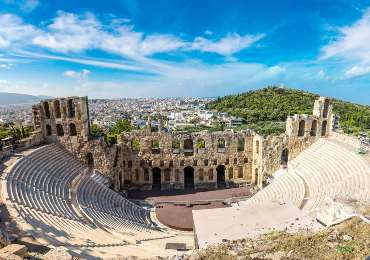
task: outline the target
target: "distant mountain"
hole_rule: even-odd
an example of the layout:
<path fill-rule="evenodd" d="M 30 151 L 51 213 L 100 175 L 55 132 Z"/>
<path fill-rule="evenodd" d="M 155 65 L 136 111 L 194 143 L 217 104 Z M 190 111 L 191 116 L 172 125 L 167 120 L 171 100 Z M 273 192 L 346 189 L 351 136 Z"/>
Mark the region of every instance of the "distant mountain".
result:
<path fill-rule="evenodd" d="M 37 103 L 42 100 L 47 99 L 51 99 L 54 97 L 42 95 L 40 96 L 35 96 L 26 94 L 10 93 L 0 92 L 0 105 L 7 105 L 22 104 L 33 103 Z"/>
<path fill-rule="evenodd" d="M 55 98 L 51 96 L 41 95 L 36 96 L 42 100 L 49 99 L 53 99 Z"/>

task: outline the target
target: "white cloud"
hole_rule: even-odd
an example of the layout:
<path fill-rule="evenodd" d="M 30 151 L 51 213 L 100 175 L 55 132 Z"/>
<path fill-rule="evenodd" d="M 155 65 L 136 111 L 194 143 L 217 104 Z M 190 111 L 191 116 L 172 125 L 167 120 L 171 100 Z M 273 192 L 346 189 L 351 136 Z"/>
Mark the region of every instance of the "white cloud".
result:
<path fill-rule="evenodd" d="M 318 82 L 321 81 L 325 82 L 329 80 L 331 78 L 325 74 L 323 70 L 321 70 L 317 73 L 319 74 L 314 75 L 310 73 L 308 73 L 301 77 L 305 80 L 308 81 Z"/>
<path fill-rule="evenodd" d="M 21 10 L 27 13 L 31 12 L 33 10 L 40 4 L 38 0 L 2 0 L 5 2 L 9 4 L 14 4 L 18 5 Z"/>
<path fill-rule="evenodd" d="M 190 48 L 194 50 L 199 50 L 205 52 L 212 52 L 220 54 L 226 56 L 239 52 L 241 50 L 251 46 L 255 42 L 265 36 L 264 34 L 260 34 L 256 36 L 246 35 L 242 37 L 236 33 L 228 33 L 226 37 L 222 38 L 218 41 L 214 41 L 206 39 L 202 37 L 196 37 Z"/>
<path fill-rule="evenodd" d="M 352 59 L 361 60 L 366 63 L 370 62 L 370 8 L 368 8 L 361 19 L 349 26 L 339 27 L 341 28 L 336 28 L 340 34 L 336 39 L 330 42 L 321 49 L 324 53 L 322 58 L 339 57 L 343 57 L 348 59 Z"/>
<path fill-rule="evenodd" d="M 214 33 L 211 31 L 207 30 L 206 29 L 205 34 L 212 35 Z"/>
<path fill-rule="evenodd" d="M 51 85 L 47 83 L 45 83 L 42 85 L 44 86 L 42 87 L 47 89 L 51 87 Z"/>
<path fill-rule="evenodd" d="M 342 75 L 338 78 L 341 80 L 347 80 L 355 78 L 366 75 L 370 74 L 370 67 L 362 68 L 356 66 L 351 69 L 347 71 Z"/>
<path fill-rule="evenodd" d="M 0 67 L 5 68 L 7 68 L 7 65 L 3 64 L 0 66 Z"/>
<path fill-rule="evenodd" d="M 3 57 L 4 55 L 5 54 L 0 54 L 0 57 Z"/>
<path fill-rule="evenodd" d="M 268 70 L 261 72 L 257 75 L 253 76 L 251 80 L 253 82 L 263 81 L 268 80 L 272 80 L 279 77 L 284 76 L 287 72 L 285 68 L 282 68 L 278 66 L 273 66 L 275 67 L 270 67 Z"/>
<path fill-rule="evenodd" d="M 77 83 L 79 83 L 80 84 L 76 85 L 75 90 L 79 92 L 84 92 L 100 90 L 102 88 L 97 83 L 89 81 L 88 79 L 88 75 L 92 72 L 83 68 L 82 72 L 68 71 L 66 71 L 62 74 L 64 75 L 73 78 L 77 79 Z"/>

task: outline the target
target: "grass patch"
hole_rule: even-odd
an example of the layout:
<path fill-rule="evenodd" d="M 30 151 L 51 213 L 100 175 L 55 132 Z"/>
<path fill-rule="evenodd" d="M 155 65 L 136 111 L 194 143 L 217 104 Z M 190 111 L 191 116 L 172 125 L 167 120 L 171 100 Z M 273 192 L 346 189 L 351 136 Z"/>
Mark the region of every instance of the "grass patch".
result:
<path fill-rule="evenodd" d="M 334 247 L 337 251 L 349 253 L 355 253 L 357 252 L 353 249 L 349 247 L 339 246 L 340 245 L 335 245 Z"/>
<path fill-rule="evenodd" d="M 277 230 L 275 231 L 271 231 L 264 234 L 266 236 L 274 235 L 275 234 L 279 234 L 280 236 L 288 234 L 286 230 L 282 230 L 282 231 Z"/>

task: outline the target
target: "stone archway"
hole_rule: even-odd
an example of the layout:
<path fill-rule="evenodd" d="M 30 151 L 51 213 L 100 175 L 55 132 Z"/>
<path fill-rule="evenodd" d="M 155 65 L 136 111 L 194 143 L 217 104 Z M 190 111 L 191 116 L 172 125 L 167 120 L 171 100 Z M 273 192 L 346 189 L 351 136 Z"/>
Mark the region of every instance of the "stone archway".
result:
<path fill-rule="evenodd" d="M 281 154 L 281 164 L 286 165 L 288 162 L 288 158 L 289 152 L 287 148 L 283 150 Z"/>
<path fill-rule="evenodd" d="M 163 122 L 162 117 L 159 112 L 155 112 L 151 114 L 150 114 L 148 118 L 147 127 L 147 131 L 150 132 L 161 132 L 163 129 Z M 152 127 L 151 122 L 153 118 L 157 119 L 159 122 L 158 128 L 157 128 L 153 130 L 152 131 Z"/>
<path fill-rule="evenodd" d="M 89 152 L 89 153 L 86 154 L 86 164 L 90 167 L 94 165 L 94 160 L 92 155 L 93 154 Z"/>
<path fill-rule="evenodd" d="M 225 167 L 224 165 L 220 165 L 216 168 L 217 174 L 217 185 L 219 188 L 222 187 L 226 187 L 225 178 Z"/>
<path fill-rule="evenodd" d="M 185 188 L 194 188 L 194 168 L 190 166 L 184 168 L 184 184 Z"/>
<path fill-rule="evenodd" d="M 156 167 L 152 169 L 153 181 L 152 189 L 161 189 L 161 169 L 157 167 Z"/>

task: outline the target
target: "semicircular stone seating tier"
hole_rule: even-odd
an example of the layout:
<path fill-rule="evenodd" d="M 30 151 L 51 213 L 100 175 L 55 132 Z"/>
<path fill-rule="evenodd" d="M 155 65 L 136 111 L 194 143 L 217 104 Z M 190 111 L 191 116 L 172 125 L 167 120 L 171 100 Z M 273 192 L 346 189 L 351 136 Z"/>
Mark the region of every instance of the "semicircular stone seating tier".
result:
<path fill-rule="evenodd" d="M 36 149 L 20 158 L 11 166 L 7 169 L 1 181 L 1 189 L 2 197 L 9 212 L 21 227 L 45 246 L 54 247 L 62 247 L 72 254 L 85 259 L 103 259 L 111 257 L 121 257 L 129 255 L 136 255 L 142 257 L 148 257 L 154 254 L 163 255 L 170 254 L 161 247 L 163 243 L 170 242 L 165 239 L 153 240 L 137 245 L 130 244 L 120 236 L 109 233 L 108 228 L 113 218 L 118 229 L 134 236 L 138 234 L 136 240 L 169 237 L 166 233 L 158 231 L 149 225 L 146 214 L 127 202 L 126 208 L 119 208 L 122 215 L 113 214 L 86 207 L 90 214 L 103 223 L 105 228 L 101 228 L 87 221 L 78 209 L 69 203 L 71 184 L 74 179 L 83 172 L 86 167 L 67 152 L 54 144 L 48 144 Z M 114 204 L 109 204 L 110 210 L 114 210 L 114 205 L 122 205 L 122 199 L 115 197 Z M 92 192 L 103 192 L 111 195 L 107 188 L 89 190 Z M 93 182 L 102 184 L 104 180 L 94 175 Z M 128 214 L 121 211 L 131 207 L 132 211 Z M 94 198 L 90 193 L 84 193 L 90 198 Z M 169 238 L 178 242 L 178 238 Z"/>
<path fill-rule="evenodd" d="M 79 182 L 77 193 L 77 199 L 81 210 L 86 218 L 88 219 L 99 227 L 116 236 L 120 237 L 129 242 L 134 242 L 172 237 L 173 235 L 162 232 L 152 226 L 150 219 L 149 211 L 133 203 L 119 195 L 115 192 L 108 188 L 92 174 L 88 174 Z"/>
<path fill-rule="evenodd" d="M 299 176 L 303 179 L 307 186 L 308 192 L 306 189 L 307 202 L 303 204 L 302 210 L 315 219 L 318 211 L 322 207 L 326 196 L 332 196 L 340 194 L 345 194 L 355 198 L 369 200 L 370 198 L 370 164 L 360 155 L 356 154 L 357 148 L 326 138 L 321 138 L 295 158 L 288 163 L 288 172 L 282 175 L 272 183 L 245 202 L 246 204 L 267 201 L 271 201 L 284 198 L 289 198 L 298 208 L 301 204 L 302 192 L 296 192 L 301 190 L 301 184 L 296 188 L 298 184 L 293 182 L 289 183 L 287 179 L 293 179 L 289 175 Z"/>

